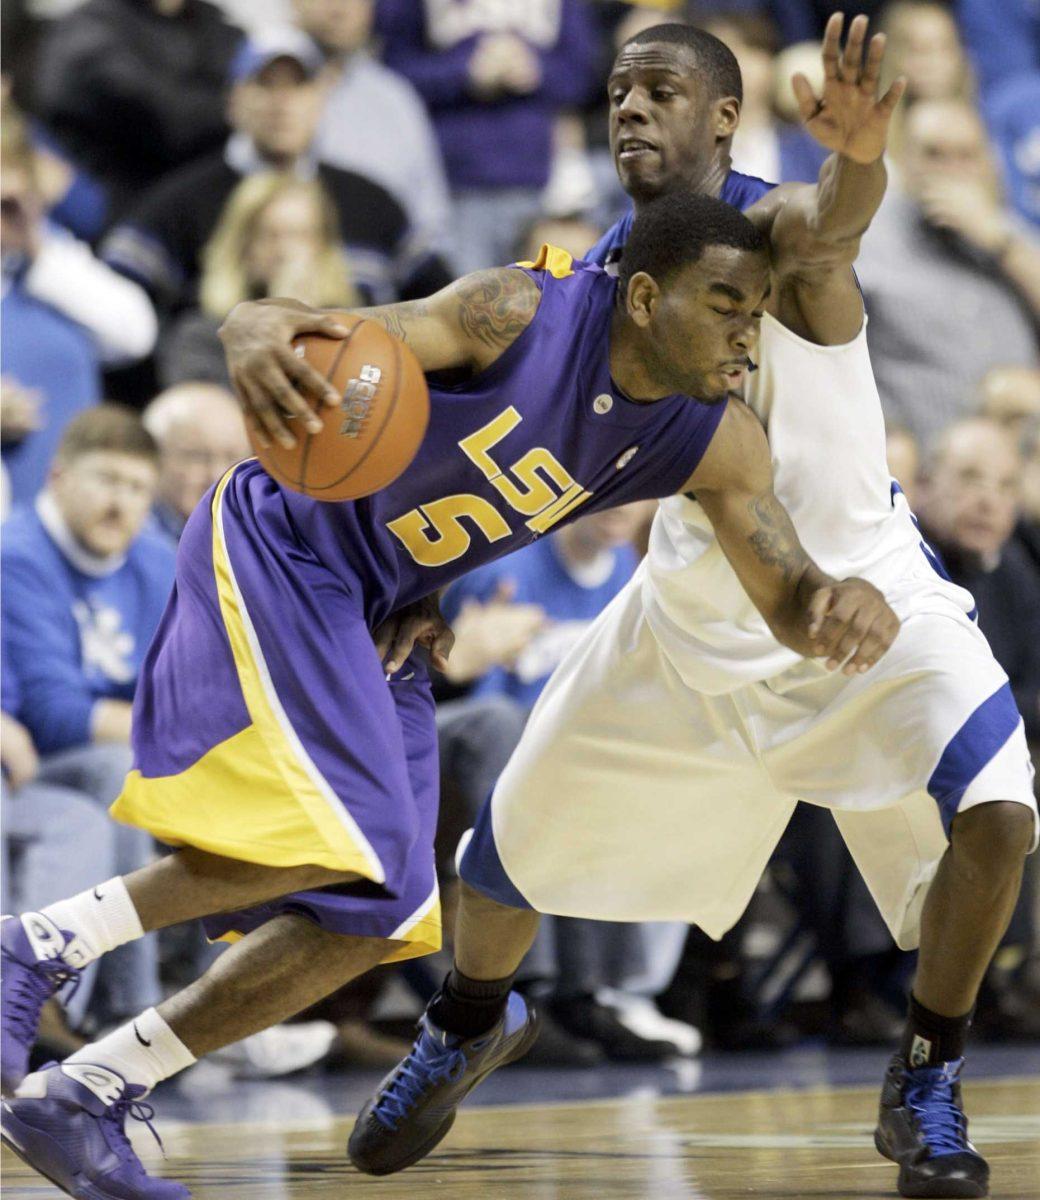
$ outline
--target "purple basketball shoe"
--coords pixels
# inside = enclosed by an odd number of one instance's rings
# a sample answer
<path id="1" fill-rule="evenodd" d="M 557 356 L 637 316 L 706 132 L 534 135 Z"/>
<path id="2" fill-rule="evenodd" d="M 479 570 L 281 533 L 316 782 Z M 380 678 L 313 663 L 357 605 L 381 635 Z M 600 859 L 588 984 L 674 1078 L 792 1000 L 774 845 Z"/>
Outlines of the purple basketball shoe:
<path id="1" fill-rule="evenodd" d="M 150 1124 L 155 1111 L 141 1100 L 146 1090 L 128 1083 L 117 1073 L 105 1067 L 83 1063 L 50 1064 L 24 1081 L 21 1095 L 0 1104 L 0 1128 L 3 1142 L 26 1163 L 75 1200 L 187 1200 L 191 1194 L 182 1184 L 149 1176 L 128 1139 L 124 1128 L 127 1115 L 146 1123 L 158 1142 L 159 1138 Z"/>
<path id="2" fill-rule="evenodd" d="M 27 913 L 22 917 L 5 917 L 0 924 L 0 1086 L 4 1095 L 12 1095 L 28 1071 L 29 1055 L 36 1038 L 42 1005 L 65 984 L 71 982 L 74 990 L 79 980 L 79 966 L 85 961 L 71 934 L 63 931 L 41 913 Z"/>

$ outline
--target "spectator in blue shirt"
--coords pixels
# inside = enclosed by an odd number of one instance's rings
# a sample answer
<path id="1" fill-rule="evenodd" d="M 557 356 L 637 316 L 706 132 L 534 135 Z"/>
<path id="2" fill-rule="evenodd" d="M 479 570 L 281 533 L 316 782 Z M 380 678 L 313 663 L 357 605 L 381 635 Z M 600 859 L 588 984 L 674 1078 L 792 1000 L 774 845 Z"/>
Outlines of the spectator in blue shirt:
<path id="1" fill-rule="evenodd" d="M 156 495 L 157 446 L 133 412 L 105 403 L 80 414 L 65 428 L 46 485 L 34 507 L 19 511 L 4 525 L 0 566 L 5 649 L 18 694 L 16 717 L 26 728 L 41 757 L 38 781 L 74 788 L 107 807 L 117 796 L 130 763 L 131 703 L 143 658 L 163 611 L 173 582 L 174 554 L 165 541 L 140 532 Z M 121 950 L 102 974 L 110 1017 L 117 1020 L 159 1000 L 156 939 L 142 939 Z M 143 865 L 154 851 L 147 833 L 121 824 L 115 828 L 115 871 L 122 875 Z"/>

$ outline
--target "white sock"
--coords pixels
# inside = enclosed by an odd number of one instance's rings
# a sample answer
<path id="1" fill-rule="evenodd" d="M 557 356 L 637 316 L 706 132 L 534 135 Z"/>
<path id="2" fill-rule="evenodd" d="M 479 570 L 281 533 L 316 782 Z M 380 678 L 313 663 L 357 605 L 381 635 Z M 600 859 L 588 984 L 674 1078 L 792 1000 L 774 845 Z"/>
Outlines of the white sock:
<path id="1" fill-rule="evenodd" d="M 57 902 L 42 909 L 38 914 L 62 931 L 72 935 L 67 943 L 60 939 L 58 953 L 70 966 L 83 967 L 107 952 L 144 935 L 144 930 L 122 878 L 117 877 L 68 899 Z M 25 914 L 22 918 L 23 927 L 39 959 L 56 957 L 52 931 L 34 919 L 35 914 Z"/>
<path id="2" fill-rule="evenodd" d="M 62 1066 L 101 1066 L 117 1073 L 127 1082 L 152 1090 L 156 1084 L 195 1063 L 196 1059 L 155 1009 L 150 1008 L 131 1021 L 98 1040 L 76 1051 L 63 1061 Z"/>

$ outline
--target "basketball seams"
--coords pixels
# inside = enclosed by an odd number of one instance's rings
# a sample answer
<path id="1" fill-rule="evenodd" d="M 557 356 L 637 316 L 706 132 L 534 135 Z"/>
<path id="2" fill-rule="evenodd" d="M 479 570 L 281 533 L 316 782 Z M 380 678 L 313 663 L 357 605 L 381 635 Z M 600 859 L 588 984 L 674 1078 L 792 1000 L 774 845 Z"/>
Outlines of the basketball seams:
<path id="1" fill-rule="evenodd" d="M 327 383 L 332 381 L 338 369 L 343 356 L 357 329 L 365 323 L 363 318 L 358 318 L 350 328 L 345 338 L 341 339 L 332 357 L 330 365 L 324 376 Z M 295 485 L 305 494 L 312 494 L 317 490 L 324 490 L 310 487 L 307 482 L 307 468 L 314 439 L 314 435 L 307 432 L 302 448 L 299 469 L 299 477 Z"/>
<path id="2" fill-rule="evenodd" d="M 362 466 L 377 447 L 397 405 L 401 389 L 403 370 L 403 361 L 398 340 L 387 333 L 394 355 L 394 390 L 379 428 L 369 440 L 369 444 L 363 454 L 346 473 L 317 489 L 313 489 L 314 492 L 322 491 L 339 486 Z M 376 327 L 382 329 L 381 325 Z"/>

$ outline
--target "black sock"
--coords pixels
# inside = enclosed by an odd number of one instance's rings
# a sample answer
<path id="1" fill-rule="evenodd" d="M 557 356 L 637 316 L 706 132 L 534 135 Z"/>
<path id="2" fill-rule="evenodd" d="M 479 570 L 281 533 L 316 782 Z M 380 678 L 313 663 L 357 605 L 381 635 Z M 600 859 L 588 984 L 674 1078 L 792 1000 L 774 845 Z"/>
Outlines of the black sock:
<path id="1" fill-rule="evenodd" d="M 911 1068 L 936 1065 L 961 1058 L 964 1052 L 966 1037 L 972 1015 L 971 1011 L 959 1017 L 948 1017 L 937 1014 L 922 1006 L 911 993 L 909 1003 L 908 1016 L 900 1052 Z"/>
<path id="2" fill-rule="evenodd" d="M 445 1031 L 467 1039 L 486 1033 L 495 1025 L 504 1012 L 514 976 L 510 975 L 499 980 L 474 980 L 464 975 L 454 966 L 446 977 L 441 990 L 431 1003 L 428 1011 L 433 1022 Z"/>

